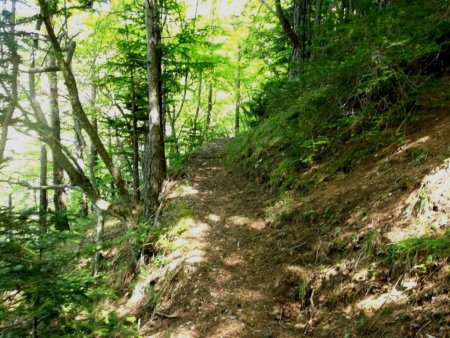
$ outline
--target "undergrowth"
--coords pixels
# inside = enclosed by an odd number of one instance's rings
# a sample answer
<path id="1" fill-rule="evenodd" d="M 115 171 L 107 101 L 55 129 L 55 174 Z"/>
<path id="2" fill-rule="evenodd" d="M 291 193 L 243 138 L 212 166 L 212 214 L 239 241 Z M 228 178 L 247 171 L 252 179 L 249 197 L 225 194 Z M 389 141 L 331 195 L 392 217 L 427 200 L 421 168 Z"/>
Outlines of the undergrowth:
<path id="1" fill-rule="evenodd" d="M 91 245 L 81 245 L 86 234 L 73 231 L 56 231 L 50 214 L 38 214 L 32 211 L 18 212 L 8 209 L 0 209 L 0 280 L 0 337 L 23 337 L 31 335 L 37 337 L 87 337 L 138 336 L 133 318 L 120 318 L 110 307 L 101 305 L 118 298 L 115 290 L 108 285 L 108 278 L 105 274 L 92 275 L 91 258 L 94 252 Z M 86 224 L 75 224 L 72 228 L 83 228 Z"/>
<path id="2" fill-rule="evenodd" d="M 440 80 L 436 77 L 443 73 L 448 62 L 443 59 L 449 50 L 448 35 L 450 31 L 450 24 L 433 3 L 418 0 L 409 2 L 400 1 L 386 8 L 375 10 L 366 17 L 348 22 L 322 39 L 323 54 L 316 61 L 305 63 L 297 81 L 269 80 L 249 106 L 259 119 L 257 125 L 248 133 L 241 136 L 229 145 L 226 155 L 228 165 L 259 180 L 274 189 L 299 189 L 306 191 L 317 182 L 337 173 L 348 173 L 364 158 L 385 145 L 403 142 L 405 125 L 412 121 L 432 118 L 429 113 L 421 113 L 420 98 L 433 88 L 439 87 Z M 426 152 L 419 149 L 411 155 L 411 161 L 415 166 L 426 160 Z"/>

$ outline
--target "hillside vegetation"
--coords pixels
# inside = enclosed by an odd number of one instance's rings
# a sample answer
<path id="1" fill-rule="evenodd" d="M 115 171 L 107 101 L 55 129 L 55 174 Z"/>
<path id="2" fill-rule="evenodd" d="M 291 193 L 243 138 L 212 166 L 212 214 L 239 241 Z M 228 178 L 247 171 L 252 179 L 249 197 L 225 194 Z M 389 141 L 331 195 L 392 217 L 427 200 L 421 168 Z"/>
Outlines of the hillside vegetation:
<path id="1" fill-rule="evenodd" d="M 347 173 L 364 158 L 387 144 L 400 143 L 404 140 L 407 129 L 413 127 L 414 122 L 434 119 L 433 115 L 427 110 L 430 106 L 443 105 L 450 96 L 448 85 L 442 79 L 450 59 L 448 6 L 439 1 L 395 1 L 386 8 L 372 8 L 365 16 L 357 17 L 335 29 L 324 30 L 319 44 L 322 52 L 317 60 L 305 63 L 298 79 L 291 81 L 276 79 L 267 82 L 263 89 L 249 105 L 250 111 L 256 118 L 255 127 L 236 141 L 229 150 L 230 164 L 237 163 L 240 170 L 276 189 L 307 189 L 331 175 L 338 173 Z M 325 168 L 317 170 L 318 164 Z"/>
<path id="2" fill-rule="evenodd" d="M 450 4 L 448 0 L 75 0 L 0 1 L 0 337 L 109 337 L 192 338 L 397 337 L 450 338 Z"/>

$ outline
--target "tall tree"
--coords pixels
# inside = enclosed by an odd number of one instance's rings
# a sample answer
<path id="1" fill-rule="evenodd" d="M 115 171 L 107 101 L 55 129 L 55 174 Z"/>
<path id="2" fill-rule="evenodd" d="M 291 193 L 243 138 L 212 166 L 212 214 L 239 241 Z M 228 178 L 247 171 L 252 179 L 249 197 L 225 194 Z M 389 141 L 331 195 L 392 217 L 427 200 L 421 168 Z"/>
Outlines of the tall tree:
<path id="1" fill-rule="evenodd" d="M 1 23 L 4 31 L 2 35 L 9 53 L 5 59 L 11 59 L 10 84 L 9 102 L 2 117 L 1 125 L 0 146 L 0 163 L 3 162 L 4 153 L 8 136 L 8 129 L 11 123 L 12 119 L 18 100 L 18 77 L 20 57 L 17 51 L 16 38 L 16 0 L 11 0 L 11 12 L 7 15 L 5 15 L 6 21 Z M 5 58 L 5 55 L 1 56 Z M 4 86 L 3 81 L 2 84 Z"/>
<path id="2" fill-rule="evenodd" d="M 59 95 L 58 90 L 58 78 L 56 72 L 49 72 L 48 76 L 50 91 L 50 100 L 51 128 L 53 137 L 57 142 L 61 143 L 61 126 L 59 106 L 58 99 Z M 66 195 L 64 187 L 55 189 L 53 198 L 55 213 L 55 227 L 59 230 L 69 230 L 69 224 L 66 212 Z M 64 171 L 60 164 L 55 160 L 54 159 L 52 165 L 53 167 L 53 184 L 56 185 L 64 185 Z M 52 54 L 49 55 L 50 60 L 49 65 L 51 67 L 56 67 L 56 62 Z M 52 156 L 53 160 L 56 156 Z"/>
<path id="3" fill-rule="evenodd" d="M 160 3 L 156 0 L 144 0 L 145 4 L 147 43 L 148 90 L 149 102 L 149 127 L 148 148 L 149 156 L 147 156 L 147 171 L 144 177 L 146 181 L 145 210 L 146 217 L 149 218 L 152 213 L 155 209 L 158 203 L 158 199 L 166 176 L 166 167 L 164 137 L 164 129 L 162 109 L 161 76 L 161 58 L 158 50 L 161 40 L 160 13 L 159 9 Z"/>
<path id="4" fill-rule="evenodd" d="M 240 127 L 240 120 L 241 98 L 241 57 L 242 59 L 241 50 L 241 45 L 238 46 L 237 66 L 235 84 L 236 95 L 235 108 L 235 133 L 236 137 L 239 133 Z"/>
<path id="5" fill-rule="evenodd" d="M 68 92 L 69 100 L 74 116 L 79 122 L 81 126 L 95 146 L 101 159 L 103 160 L 107 169 L 110 173 L 117 187 L 120 198 L 124 201 L 129 201 L 128 189 L 124 180 L 119 170 L 114 163 L 112 157 L 107 150 L 86 114 L 80 99 L 77 83 L 69 62 L 65 59 L 63 51 L 51 21 L 51 13 L 49 7 L 48 1 L 44 0 L 39 0 L 40 7 L 44 24 L 57 61 L 57 64 L 64 77 L 66 88 Z"/>
<path id="6" fill-rule="evenodd" d="M 301 64 L 306 60 L 308 52 L 307 48 L 311 41 L 310 37 L 311 33 L 310 25 L 311 7 L 310 0 L 292 0 L 293 16 L 292 23 L 286 15 L 284 9 L 282 8 L 280 0 L 275 0 L 275 9 L 274 11 L 265 0 L 260 0 L 271 12 L 275 14 L 279 21 L 283 30 L 287 37 L 291 45 L 291 54 L 289 68 L 289 78 L 292 80 L 298 77 Z"/>

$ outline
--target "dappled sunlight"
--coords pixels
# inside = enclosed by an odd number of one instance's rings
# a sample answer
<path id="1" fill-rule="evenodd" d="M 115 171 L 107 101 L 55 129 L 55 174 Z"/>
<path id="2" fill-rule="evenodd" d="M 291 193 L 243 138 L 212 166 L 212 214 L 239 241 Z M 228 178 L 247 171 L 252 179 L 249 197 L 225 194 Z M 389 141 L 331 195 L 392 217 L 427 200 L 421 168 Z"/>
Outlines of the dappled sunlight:
<path id="1" fill-rule="evenodd" d="M 407 181 L 408 194 L 399 178 L 411 166 L 409 157 L 398 152 L 395 161 L 381 169 L 383 160 L 388 154 L 381 156 L 373 173 L 366 177 L 368 167 L 327 183 L 327 189 L 313 191 L 310 195 L 298 197 L 294 192 L 287 193 L 277 201 L 262 195 L 251 182 L 236 180 L 235 176 L 209 160 L 194 160 L 200 167 L 188 172 L 187 179 L 195 189 L 195 194 L 186 194 L 182 199 L 193 214 L 183 220 L 183 240 L 174 239 L 183 248 L 177 259 L 183 259 L 182 278 L 176 279 L 176 303 L 171 295 L 167 313 L 175 313 L 181 317 L 175 320 L 173 337 L 179 332 L 187 337 L 258 337 L 266 334 L 278 337 L 311 336 L 333 332 L 338 322 L 350 325 L 361 316 L 372 322 L 388 316 L 393 307 L 405 308 L 423 285 L 418 275 L 403 275 L 397 282 L 398 270 L 392 276 L 390 271 L 376 256 L 389 240 L 385 236 L 396 227 L 403 233 L 405 229 L 406 205 L 414 202 L 412 196 L 420 190 L 416 185 L 424 176 L 424 167 L 413 165 L 414 170 Z M 423 178 L 422 187 L 437 186 L 440 191 L 426 203 L 442 203 L 448 192 L 445 181 L 449 176 L 442 166 L 431 174 L 434 179 Z M 411 149 L 432 141 L 431 136 L 411 143 Z M 419 218 L 420 212 L 414 212 L 408 221 Z M 401 170 L 394 166 L 400 163 Z M 402 152 L 409 154 L 405 147 Z"/>
<path id="2" fill-rule="evenodd" d="M 430 136 L 425 136 L 411 142 L 407 142 L 398 148 L 393 154 L 388 157 L 387 156 L 387 160 L 399 155 L 405 154 L 405 152 L 413 148 L 418 146 L 423 145 L 430 141 Z"/>
<path id="3" fill-rule="evenodd" d="M 172 199 L 184 197 L 197 195 L 199 192 L 197 189 L 191 186 L 182 184 L 178 186 L 173 190 L 173 191 L 168 194 L 167 199 Z"/>
<path id="4" fill-rule="evenodd" d="M 237 216 L 232 216 L 226 219 L 227 224 L 230 224 L 234 226 L 244 226 L 244 225 L 256 230 L 261 230 L 265 228 L 267 223 L 267 221 L 260 219 L 253 219 L 243 216 L 235 215 Z"/>
<path id="5" fill-rule="evenodd" d="M 232 337 L 239 337 L 242 333 L 245 327 L 245 324 L 235 319 L 225 318 L 221 318 L 217 320 L 217 324 L 212 327 L 211 333 L 207 336 L 213 338 Z"/>
<path id="6" fill-rule="evenodd" d="M 227 223 L 231 223 L 232 225 L 239 226 L 246 225 L 252 221 L 248 218 L 244 216 L 231 216 L 227 220 L 226 219 Z"/>
<path id="7" fill-rule="evenodd" d="M 194 224 L 196 223 L 190 225 L 192 226 L 188 229 L 188 230 L 186 235 L 190 238 L 200 238 L 206 236 L 209 231 L 210 231 L 210 227 L 208 224 L 204 223 L 200 223 Z"/>
<path id="8" fill-rule="evenodd" d="M 241 300 L 245 302 L 254 302 L 263 301 L 266 296 L 267 298 L 267 295 L 262 294 L 261 291 L 250 289 L 242 288 L 237 290 L 236 291 L 236 296 Z"/>
<path id="9" fill-rule="evenodd" d="M 204 250 L 196 249 L 191 251 L 186 254 L 186 263 L 192 264 L 196 264 L 201 263 L 207 261 L 206 254 Z"/>
<path id="10" fill-rule="evenodd" d="M 233 273 L 227 270 L 222 269 L 220 270 L 214 268 L 212 272 L 210 273 L 211 279 L 215 281 L 215 283 L 220 284 L 224 284 L 232 281 L 234 277 Z M 210 292 L 213 297 L 217 297 L 217 294 L 215 295 L 214 296 L 213 291 Z M 220 290 L 217 292 L 219 293 L 222 291 Z"/>
<path id="11" fill-rule="evenodd" d="M 232 254 L 224 258 L 224 263 L 229 266 L 240 266 L 245 265 L 245 261 L 243 260 L 242 256 L 237 254 L 238 253 L 232 253 Z"/>
<path id="12" fill-rule="evenodd" d="M 210 214 L 206 216 L 206 219 L 212 222 L 217 223 L 221 221 L 221 217 L 218 215 L 214 214 Z"/>
<path id="13" fill-rule="evenodd" d="M 389 292 L 384 293 L 376 295 L 373 295 L 363 300 L 356 304 L 356 308 L 363 311 L 367 315 L 372 315 L 383 307 L 387 305 L 401 305 L 406 303 L 408 299 L 404 292 L 401 291 L 394 288 L 394 289 Z"/>
<path id="14" fill-rule="evenodd" d="M 173 330 L 171 330 L 170 337 L 171 338 L 198 338 L 200 337 L 196 331 L 195 330 L 195 326 L 192 326 L 192 328 L 188 326 L 186 327 L 180 327 Z M 146 337 L 151 338 L 164 338 L 168 337 L 166 330 L 161 332 L 155 333 L 148 336 Z"/>

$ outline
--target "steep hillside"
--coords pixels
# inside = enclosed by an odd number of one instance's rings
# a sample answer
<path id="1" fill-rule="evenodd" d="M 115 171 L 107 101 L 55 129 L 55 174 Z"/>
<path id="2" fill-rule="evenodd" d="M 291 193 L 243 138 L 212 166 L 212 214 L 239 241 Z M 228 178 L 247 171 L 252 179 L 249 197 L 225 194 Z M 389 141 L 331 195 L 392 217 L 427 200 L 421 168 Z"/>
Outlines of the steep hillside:
<path id="1" fill-rule="evenodd" d="M 160 218 L 161 230 L 154 232 L 147 247 L 148 264 L 144 274 L 137 282 L 134 294 L 122 307 L 122 314 L 139 318 L 144 336 L 157 337 L 446 337 L 450 332 L 449 292 L 450 278 L 448 259 L 450 252 L 449 214 L 450 206 L 450 117 L 448 101 L 445 106 L 430 108 L 433 119 L 411 124 L 403 142 L 382 147 L 348 173 L 335 175 L 309 189 L 308 195 L 299 190 L 274 195 L 263 185 L 245 179 L 240 173 L 224 170 L 222 155 L 225 141 L 210 144 L 191 160 L 180 180 L 172 182 L 166 193 L 165 209 Z"/>

